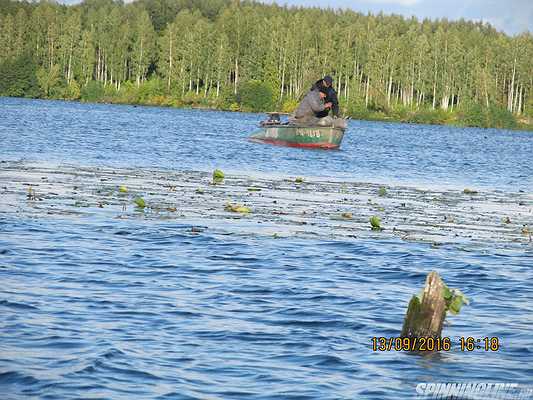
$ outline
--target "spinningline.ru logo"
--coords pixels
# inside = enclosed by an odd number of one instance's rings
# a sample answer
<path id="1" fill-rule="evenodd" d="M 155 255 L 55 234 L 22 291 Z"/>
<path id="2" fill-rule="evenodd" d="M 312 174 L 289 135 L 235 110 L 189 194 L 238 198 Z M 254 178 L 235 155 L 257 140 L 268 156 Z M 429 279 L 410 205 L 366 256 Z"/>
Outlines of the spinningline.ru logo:
<path id="1" fill-rule="evenodd" d="M 515 383 L 474 382 L 448 383 L 427 382 L 417 384 L 416 388 L 417 398 L 422 399 L 441 399 L 450 400 L 455 399 L 488 400 L 533 400 L 533 385 L 523 385 Z"/>

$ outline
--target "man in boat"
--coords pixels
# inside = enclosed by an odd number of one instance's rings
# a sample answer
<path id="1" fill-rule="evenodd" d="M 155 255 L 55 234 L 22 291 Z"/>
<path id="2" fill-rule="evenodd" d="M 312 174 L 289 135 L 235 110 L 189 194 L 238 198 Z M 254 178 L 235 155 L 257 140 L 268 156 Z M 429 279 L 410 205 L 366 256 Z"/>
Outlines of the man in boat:
<path id="1" fill-rule="evenodd" d="M 333 81 L 332 77 L 328 75 L 321 79 L 315 82 L 311 88 L 311 90 L 316 89 L 323 91 L 326 95 L 324 101 L 332 104 L 331 108 L 332 114 L 334 118 L 339 118 L 339 106 L 337 94 L 335 90 L 332 85 Z M 329 113 L 329 109 L 316 113 L 317 118 L 322 118 L 327 117 Z"/>
<path id="2" fill-rule="evenodd" d="M 323 122 L 323 118 L 317 117 L 317 113 L 326 112 L 326 117 L 333 104 L 329 102 L 325 103 L 323 102 L 327 95 L 325 91 L 322 91 L 317 88 L 313 88 L 302 100 L 294 113 L 289 120 L 290 123 L 301 125 L 318 125 Z"/>

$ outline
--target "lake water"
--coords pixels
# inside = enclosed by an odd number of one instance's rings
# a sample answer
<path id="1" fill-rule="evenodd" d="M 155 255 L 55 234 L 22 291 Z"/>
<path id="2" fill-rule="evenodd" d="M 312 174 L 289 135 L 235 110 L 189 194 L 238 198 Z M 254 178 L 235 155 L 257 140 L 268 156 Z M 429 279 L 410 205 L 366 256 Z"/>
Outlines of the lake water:
<path id="1" fill-rule="evenodd" d="M 101 213 L 83 217 L 52 215 L 42 218 L 26 211 L 23 198 L 12 200 L 0 186 L 0 202 L 18 202 L 0 206 L 0 398 L 201 399 L 414 399 L 416 384 L 426 382 L 499 382 L 530 384 L 533 373 L 533 245 L 505 247 L 496 242 L 473 246 L 433 246 L 393 239 L 324 240 L 235 234 L 229 221 L 225 230 L 193 232 L 187 221 L 142 218 L 122 220 Z M 256 144 L 245 141 L 262 116 L 255 114 L 106 105 L 0 98 L 0 173 L 6 162 L 23 161 L 26 165 L 95 166 L 165 171 L 209 171 L 218 167 L 230 174 L 275 177 L 321 177 L 325 180 L 406 184 L 417 187 L 444 187 L 486 189 L 501 192 L 532 192 L 533 133 L 526 132 L 351 121 L 340 151 L 312 151 Z M 452 338 L 452 350 L 426 357 L 397 352 L 372 352 L 371 337 L 399 335 L 408 300 L 422 288 L 426 274 L 437 270 L 449 286 L 459 288 L 472 300 L 458 315 L 449 317 L 443 333 Z M 499 337 L 500 350 L 461 352 L 458 344 L 460 337 Z"/>

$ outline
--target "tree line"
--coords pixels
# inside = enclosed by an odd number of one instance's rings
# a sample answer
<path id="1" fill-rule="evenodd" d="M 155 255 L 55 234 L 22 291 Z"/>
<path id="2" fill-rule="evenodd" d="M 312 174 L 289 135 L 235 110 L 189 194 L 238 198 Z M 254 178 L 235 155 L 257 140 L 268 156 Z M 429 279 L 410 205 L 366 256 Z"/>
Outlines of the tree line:
<path id="1" fill-rule="evenodd" d="M 131 3 L 109 0 L 86 0 L 76 5 L 63 5 L 48 1 L 33 2 L 0 0 L 0 95 L 77 99 L 172 105 L 195 105 L 230 109 L 263 110 L 276 108 L 290 111 L 316 79 L 327 74 L 332 75 L 344 113 L 363 118 L 373 116 L 420 122 L 447 122 L 458 118 L 468 125 L 495 126 L 533 118 L 533 36 L 528 32 L 511 37 L 482 22 L 417 19 L 393 15 L 365 15 L 353 11 L 268 5 L 250 1 L 228 0 L 138 0 Z"/>

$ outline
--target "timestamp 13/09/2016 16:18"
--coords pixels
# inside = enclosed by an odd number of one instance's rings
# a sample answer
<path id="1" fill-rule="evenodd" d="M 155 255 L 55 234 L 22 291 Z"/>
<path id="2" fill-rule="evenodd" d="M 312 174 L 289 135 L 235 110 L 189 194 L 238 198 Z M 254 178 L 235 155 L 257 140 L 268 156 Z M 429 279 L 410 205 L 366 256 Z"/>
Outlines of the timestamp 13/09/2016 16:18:
<path id="1" fill-rule="evenodd" d="M 429 337 L 411 338 L 403 337 L 371 337 L 372 351 L 436 351 L 451 351 L 453 347 L 453 340 L 449 337 L 435 338 Z M 498 337 L 485 337 L 481 338 L 471 337 L 460 337 L 457 343 L 462 351 L 468 352 L 477 350 L 484 351 L 498 351 L 500 348 L 500 341 Z"/>

